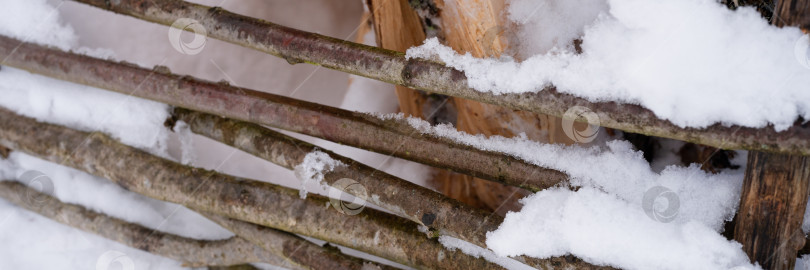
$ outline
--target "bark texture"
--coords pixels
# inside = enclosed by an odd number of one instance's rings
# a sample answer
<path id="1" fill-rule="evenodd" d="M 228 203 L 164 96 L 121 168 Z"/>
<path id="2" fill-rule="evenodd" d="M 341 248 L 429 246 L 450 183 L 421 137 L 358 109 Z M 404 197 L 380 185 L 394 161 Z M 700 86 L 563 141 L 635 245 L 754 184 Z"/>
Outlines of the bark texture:
<path id="1" fill-rule="evenodd" d="M 253 223 L 338 244 L 417 268 L 454 269 L 500 269 L 500 267 L 484 260 L 466 255 L 457 250 L 447 250 L 435 239 L 429 238 L 417 230 L 417 224 L 402 218 L 368 208 L 355 215 L 346 215 L 328 207 L 329 199 L 312 194 L 305 199 L 300 198 L 297 190 L 186 166 L 151 155 L 143 151 L 121 144 L 100 133 L 88 133 L 50 124 L 39 123 L 33 119 L 17 115 L 5 109 L 0 109 L 0 145 L 112 180 L 128 190 L 153 198 L 180 204 L 200 212 L 206 212 Z"/>
<path id="2" fill-rule="evenodd" d="M 758 129 L 734 126 L 728 127 L 717 124 L 704 128 L 681 128 L 665 120 L 658 119 L 652 111 L 637 105 L 608 102 L 593 103 L 581 98 L 557 92 L 553 87 L 534 93 L 496 95 L 477 91 L 469 87 L 464 73 L 434 61 L 419 59 L 406 59 L 402 53 L 354 43 L 286 27 L 229 12 L 219 8 L 213 8 L 181 1 L 161 0 L 120 0 L 116 1 L 98 0 L 75 0 L 97 7 L 161 24 L 170 25 L 179 18 L 189 18 L 199 21 L 207 30 L 210 37 L 262 51 L 286 59 L 291 63 L 305 62 L 382 81 L 439 94 L 463 98 L 525 111 L 562 117 L 567 110 L 574 106 L 587 107 L 598 115 L 602 126 L 641 134 L 668 138 L 712 146 L 723 149 L 741 149 L 806 155 L 810 153 L 810 127 L 798 123 L 785 131 L 777 132 L 771 127 Z"/>
<path id="3" fill-rule="evenodd" d="M 358 270 L 385 269 L 398 269 L 392 267 L 344 255 L 336 248 L 327 246 L 322 247 L 293 234 L 254 224 L 209 213 L 201 213 L 206 217 L 244 239 L 272 253 L 281 255 L 287 260 L 283 263 L 277 265 L 287 268 L 294 268 L 300 266 L 315 270 L 347 269 Z"/>
<path id="4" fill-rule="evenodd" d="M 801 228 L 808 196 L 810 192 L 810 159 L 805 156 L 792 156 L 771 154 L 751 151 L 749 155 L 735 230 L 734 239 L 743 244 L 743 249 L 753 261 L 757 262 L 766 269 L 793 269 L 797 252 L 804 244 L 805 236 Z"/>
<path id="5" fill-rule="evenodd" d="M 1 181 L 0 186 L 0 197 L 16 205 L 63 224 L 92 233 L 137 249 L 183 262 L 185 267 L 220 266 L 227 266 L 260 262 L 282 266 L 285 260 L 239 237 L 234 237 L 222 240 L 197 240 L 166 233 L 125 221 L 86 209 L 79 205 L 63 203 L 57 199 L 16 182 L 8 181 Z M 290 265 L 290 269 L 307 269 Z M 35 201 L 25 199 L 36 197 Z"/>
<path id="6" fill-rule="evenodd" d="M 552 186 L 567 179 L 566 175 L 558 171 L 542 168 L 500 153 L 478 150 L 449 139 L 423 135 L 402 119 L 382 119 L 370 114 L 352 112 L 272 94 L 205 81 L 186 76 L 175 75 L 160 69 L 151 70 L 124 63 L 118 63 L 48 48 L 0 36 L 0 58 L 5 59 L 3 64 L 51 77 L 96 87 L 194 110 L 292 131 L 360 148 L 474 176 L 536 191 Z"/>
<path id="7" fill-rule="evenodd" d="M 304 158 L 308 153 L 318 150 L 347 165 L 324 173 L 324 184 L 339 188 L 335 183 L 344 178 L 351 179 L 361 184 L 368 192 L 366 200 L 397 215 L 405 217 L 421 225 L 437 229 L 443 235 L 449 235 L 485 247 L 486 232 L 495 230 L 503 220 L 500 216 L 478 210 L 446 197 L 436 192 L 365 165 L 302 141 L 254 124 L 236 121 L 212 115 L 175 108 L 174 117 L 187 123 L 192 132 L 211 138 L 291 170 L 303 162 Z"/>

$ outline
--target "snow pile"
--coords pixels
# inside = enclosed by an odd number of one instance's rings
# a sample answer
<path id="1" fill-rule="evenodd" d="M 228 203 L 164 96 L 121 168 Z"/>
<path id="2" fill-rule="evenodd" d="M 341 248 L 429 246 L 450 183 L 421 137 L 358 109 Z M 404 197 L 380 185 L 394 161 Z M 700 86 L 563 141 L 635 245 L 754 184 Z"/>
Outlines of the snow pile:
<path id="1" fill-rule="evenodd" d="M 742 170 L 708 175 L 696 165 L 687 167 L 669 166 L 659 173 L 652 170 L 640 152 L 636 152 L 627 141 L 609 141 L 603 146 L 583 147 L 536 143 L 522 136 L 513 138 L 475 136 L 460 132 L 448 125 L 433 126 L 417 118 L 407 118 L 408 123 L 424 134 L 443 137 L 483 150 L 501 152 L 540 166 L 563 171 L 570 176 L 569 185 L 544 190 L 521 200 L 525 206 L 521 212 L 507 214 L 505 221 L 498 230 L 488 233 L 487 245 L 499 256 L 525 255 L 542 258 L 572 254 L 591 263 L 631 269 L 704 269 L 729 268 L 738 266 L 752 267 L 739 244 L 727 240 L 719 234 L 725 221 L 730 220 L 736 211 L 743 177 Z M 402 114 L 381 115 L 382 119 L 404 118 Z"/>
<path id="2" fill-rule="evenodd" d="M 584 34 L 584 27 L 593 23 L 601 13 L 607 10 L 607 0 L 568 0 L 564 1 L 544 0 L 511 0 L 507 8 L 507 14 L 510 21 L 516 23 L 518 28 L 517 43 L 510 43 L 510 50 L 517 50 L 520 55 L 531 55 L 545 53 L 554 48 L 563 48 L 569 51 L 574 51 L 573 41 Z"/>
<path id="3" fill-rule="evenodd" d="M 302 199 L 306 198 L 308 192 L 306 187 L 310 183 L 314 183 L 322 187 L 325 173 L 329 172 L 339 167 L 347 166 L 343 163 L 333 159 L 327 154 L 323 152 L 315 150 L 315 151 L 308 153 L 300 164 L 295 167 L 295 175 L 302 181 L 300 191 L 299 189 L 299 194 Z"/>
<path id="4" fill-rule="evenodd" d="M 48 4 L 46 0 L 28 0 L 24 1 L 14 0 L 5 0 L 1 1 L 3 7 L 0 11 L 0 34 L 18 39 L 23 41 L 49 45 L 57 47 L 64 50 L 70 49 L 78 43 L 78 38 L 71 27 L 62 25 L 59 20 L 59 14 L 56 8 Z"/>
<path id="5" fill-rule="evenodd" d="M 17 113 L 45 122 L 67 126 L 86 131 L 101 131 L 129 145 L 150 150 L 154 153 L 164 156 L 169 132 L 163 125 L 169 114 L 167 105 L 96 88 L 75 84 L 32 74 L 26 71 L 5 67 L 0 72 L 0 90 L 4 93 L 0 101 L 0 105 Z"/>
<path id="6" fill-rule="evenodd" d="M 743 8 L 733 11 L 713 0 L 685 0 L 681 1 L 649 0 L 608 0 L 609 9 L 599 15 L 595 22 L 585 27 L 582 39 L 582 55 L 560 48 L 532 56 L 522 62 L 494 59 L 477 59 L 468 54 L 459 55 L 435 39 L 427 40 L 423 46 L 408 49 L 409 58 L 436 58 L 466 73 L 470 88 L 499 94 L 539 91 L 550 84 L 559 91 L 582 97 L 593 102 L 610 101 L 639 104 L 653 111 L 658 117 L 683 127 L 705 127 L 714 123 L 733 124 L 751 127 L 764 127 L 772 123 L 777 131 L 792 125 L 798 116 L 810 120 L 810 71 L 793 51 L 802 37 L 801 31 L 796 27 L 778 28 L 770 25 L 752 8 Z M 519 35 L 536 38 L 540 44 L 544 42 L 545 28 L 526 27 Z M 540 7 L 528 20 L 542 23 L 544 18 L 555 17 Z M 581 15 L 586 22 L 591 13 L 587 8 Z"/>
<path id="7" fill-rule="evenodd" d="M 149 150 L 156 154 L 165 156 L 168 132 L 162 125 L 169 115 L 167 105 L 112 92 L 53 79 L 4 66 L 0 72 L 0 90 L 3 94 L 0 105 L 17 113 L 42 121 L 71 127 L 87 131 L 101 131 L 111 135 L 126 144 Z M 64 26 L 59 23 L 58 11 L 44 0 L 18 1 L 2 1 L 4 9 L 0 9 L 0 34 L 12 36 L 18 39 L 57 47 L 61 49 L 69 49 L 77 43 L 77 38 L 69 26 Z"/>

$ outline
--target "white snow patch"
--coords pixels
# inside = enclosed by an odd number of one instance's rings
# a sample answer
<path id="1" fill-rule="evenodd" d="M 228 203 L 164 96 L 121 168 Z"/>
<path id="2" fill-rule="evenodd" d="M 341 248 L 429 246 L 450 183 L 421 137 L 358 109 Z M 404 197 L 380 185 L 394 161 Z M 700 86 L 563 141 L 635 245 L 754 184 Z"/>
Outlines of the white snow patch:
<path id="1" fill-rule="evenodd" d="M 745 7 L 732 11 L 714 0 L 688 0 L 678 1 L 650 0 L 608 0 L 609 9 L 583 30 L 581 55 L 561 48 L 532 56 L 522 62 L 505 59 L 481 59 L 459 54 L 434 39 L 427 40 L 424 45 L 408 49 L 408 58 L 436 58 L 466 73 L 469 86 L 477 90 L 498 94 L 542 91 L 547 85 L 554 85 L 558 91 L 581 97 L 593 102 L 614 101 L 641 105 L 653 111 L 659 118 L 668 120 L 681 127 L 705 127 L 715 123 L 761 128 L 771 123 L 778 132 L 790 127 L 799 116 L 810 120 L 810 71 L 793 51 L 804 34 L 796 27 L 779 28 L 769 25 L 753 8 Z M 525 31 L 517 34 L 529 37 L 540 36 L 538 42 L 543 43 L 544 28 L 525 27 Z M 546 10 L 540 7 L 532 18 L 554 17 L 554 9 Z M 591 13 L 578 14 L 587 20 Z"/>
<path id="2" fill-rule="evenodd" d="M 194 150 L 194 134 L 187 123 L 181 120 L 180 120 L 175 123 L 173 130 L 178 136 L 180 142 L 181 154 L 181 163 L 185 165 L 190 165 L 196 163 L 196 153 Z"/>
<path id="3" fill-rule="evenodd" d="M 448 125 L 432 126 L 419 118 L 406 118 L 401 114 L 378 115 L 384 119 L 404 119 L 423 134 L 448 138 L 479 149 L 504 153 L 539 166 L 559 170 L 570 175 L 569 186 L 580 189 L 575 192 L 562 187 L 545 190 L 522 200 L 524 207 L 521 212 L 508 214 L 500 228 L 488 235 L 487 245 L 499 256 L 527 255 L 542 258 L 571 254 L 592 263 L 635 269 L 657 268 L 686 269 L 692 268 L 750 266 L 739 245 L 724 239 L 719 233 L 736 212 L 743 176 L 742 170 L 710 174 L 703 172 L 696 163 L 688 167 L 668 166 L 659 173 L 653 171 L 640 152 L 634 151 L 631 144 L 625 141 L 609 141 L 603 146 L 586 147 L 575 145 L 567 146 L 534 142 L 522 136 L 507 138 L 497 136 L 469 135 Z M 694 256 L 695 260 L 682 260 L 684 256 Z M 617 251 L 628 255 L 622 258 Z M 665 248 L 653 248 L 656 244 Z"/>
<path id="4" fill-rule="evenodd" d="M 511 270 L 529 270 L 536 269 L 513 259 L 506 257 L 502 257 L 497 255 L 491 251 L 473 244 L 460 239 L 448 236 L 439 236 L 439 242 L 447 248 L 451 250 L 457 249 L 466 254 L 477 258 L 481 258 Z"/>
<path id="5" fill-rule="evenodd" d="M 54 46 L 60 49 L 65 50 L 69 49 L 78 43 L 78 39 L 71 27 L 66 25 L 62 25 L 57 8 L 49 5 L 47 0 L 1 0 L 0 4 L 3 8 L 0 11 L 0 34 L 12 37 L 22 41 Z"/>
<path id="6" fill-rule="evenodd" d="M 574 51 L 573 41 L 583 35 L 585 26 L 592 24 L 600 14 L 607 11 L 607 0 L 568 0 L 564 1 L 542 0 L 511 0 L 506 10 L 509 20 L 517 25 L 517 44 L 510 43 L 510 50 L 516 50 L 523 55 L 530 55 L 545 53 L 554 48 L 563 48 L 569 51 Z"/>
<path id="7" fill-rule="evenodd" d="M 504 222 L 496 231 L 488 233 L 487 245 L 501 256 L 525 255 L 541 258 L 571 254 L 596 265 L 609 265 L 626 269 L 731 269 L 754 269 L 739 243 L 727 240 L 716 231 L 697 220 L 667 223 L 655 221 L 644 214 L 640 205 L 617 198 L 613 195 L 591 187 L 583 187 L 575 192 L 562 187 L 545 190 L 523 199 L 524 206 L 520 213 L 508 213 Z"/>
<path id="8" fill-rule="evenodd" d="M 298 179 L 302 181 L 299 194 L 302 199 L 305 199 L 308 192 L 307 187 L 308 183 L 312 182 L 320 186 L 323 186 L 322 182 L 326 173 L 339 167 L 346 166 L 344 163 L 333 159 L 327 154 L 316 150 L 307 154 L 301 164 L 297 165 L 295 168 L 295 174 Z"/>

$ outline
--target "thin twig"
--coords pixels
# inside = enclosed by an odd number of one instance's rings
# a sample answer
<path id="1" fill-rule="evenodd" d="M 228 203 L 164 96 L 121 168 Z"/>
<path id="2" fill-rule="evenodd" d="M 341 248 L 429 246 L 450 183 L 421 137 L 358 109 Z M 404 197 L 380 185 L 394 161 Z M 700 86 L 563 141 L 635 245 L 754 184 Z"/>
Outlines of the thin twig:
<path id="1" fill-rule="evenodd" d="M 483 151 L 461 144 L 450 139 L 421 134 L 401 118 L 384 120 L 369 114 L 357 113 L 262 92 L 194 79 L 190 77 L 158 72 L 125 63 L 119 63 L 61 51 L 0 36 L 0 59 L 5 58 L 4 64 L 43 75 L 161 102 L 176 106 L 283 129 L 324 139 L 453 171 L 536 191 L 547 188 L 567 179 L 567 175 L 558 171 L 539 167 L 518 159 L 497 152 Z"/>
<path id="2" fill-rule="evenodd" d="M 468 206 L 434 191 L 399 178 L 350 159 L 322 149 L 300 140 L 290 137 L 255 124 L 227 119 L 213 115 L 175 108 L 173 116 L 189 125 L 192 132 L 211 138 L 291 170 L 303 162 L 305 156 L 316 149 L 347 165 L 324 173 L 324 183 L 339 189 L 334 183 L 345 178 L 351 179 L 362 185 L 367 191 L 367 200 L 398 215 L 403 216 L 422 225 L 438 229 L 441 234 L 448 235 L 485 247 L 485 232 L 496 230 L 503 220 L 500 216 L 491 214 Z"/>
<path id="3" fill-rule="evenodd" d="M 77 228 L 144 251 L 183 262 L 184 266 L 191 267 L 214 266 L 227 266 L 261 262 L 282 266 L 285 260 L 239 237 L 234 237 L 222 240 L 200 240 L 187 238 L 154 230 L 137 224 L 128 222 L 86 209 L 79 205 L 63 203 L 57 199 L 13 181 L 1 181 L 0 186 L 0 197 L 16 205 L 39 214 L 45 217 L 72 227 Z M 305 269 L 297 266 L 293 269 Z"/>
<path id="4" fill-rule="evenodd" d="M 305 62 L 386 82 L 435 93 L 464 98 L 521 110 L 562 117 L 568 109 L 574 106 L 584 106 L 597 113 L 602 126 L 626 131 L 702 144 L 724 149 L 741 149 L 805 155 L 810 154 L 810 127 L 798 124 L 782 132 L 777 132 L 771 127 L 758 129 L 717 124 L 703 129 L 679 127 L 668 121 L 657 118 L 653 112 L 638 105 L 609 102 L 592 103 L 584 99 L 557 92 L 553 87 L 534 93 L 496 95 L 477 91 L 469 87 L 464 73 L 437 62 L 419 59 L 406 59 L 402 53 L 354 43 L 278 25 L 258 19 L 240 15 L 221 9 L 175 0 L 120 0 L 116 1 L 100 0 L 73 0 L 118 13 L 169 26 L 177 19 L 190 18 L 199 22 L 207 31 L 208 36 L 284 58 L 291 63 Z"/>
<path id="5" fill-rule="evenodd" d="M 485 260 L 469 256 L 457 250 L 447 250 L 435 239 L 429 238 L 417 230 L 417 224 L 403 218 L 368 208 L 355 215 L 346 215 L 328 207 L 329 199 L 312 193 L 305 199 L 299 198 L 298 191 L 268 183 L 239 178 L 211 171 L 187 166 L 151 155 L 141 150 L 121 144 L 101 133 L 87 133 L 51 124 L 39 123 L 33 119 L 17 115 L 5 109 L 0 109 L 0 145 L 36 156 L 112 180 L 128 190 L 150 197 L 183 205 L 199 212 L 207 212 L 315 238 L 341 245 L 407 265 L 420 268 L 453 269 L 499 269 L 500 267 Z"/>

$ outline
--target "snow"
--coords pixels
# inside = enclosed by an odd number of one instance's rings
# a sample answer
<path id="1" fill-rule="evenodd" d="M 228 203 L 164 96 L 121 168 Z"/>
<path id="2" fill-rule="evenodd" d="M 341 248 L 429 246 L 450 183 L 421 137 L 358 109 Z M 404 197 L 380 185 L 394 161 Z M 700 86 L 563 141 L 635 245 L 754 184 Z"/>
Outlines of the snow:
<path id="1" fill-rule="evenodd" d="M 65 50 L 69 49 L 78 42 L 78 38 L 71 27 L 62 25 L 59 20 L 59 14 L 56 7 L 49 5 L 46 0 L 28 0 L 24 1 L 14 0 L 2 0 L 3 9 L 0 9 L 0 34 L 13 37 L 24 41 L 50 45 Z"/>
<path id="2" fill-rule="evenodd" d="M 404 119 L 421 133 L 450 139 L 483 150 L 501 152 L 539 166 L 559 170 L 571 176 L 568 184 L 542 191 L 521 200 L 524 205 L 522 211 L 508 213 L 503 224 L 495 231 L 488 233 L 487 246 L 500 256 L 526 255 L 541 258 L 571 254 L 592 263 L 631 269 L 704 269 L 740 267 L 752 267 L 739 244 L 725 239 L 721 234 L 724 222 L 731 220 L 737 208 L 743 176 L 743 170 L 730 171 L 713 174 L 702 172 L 698 163 L 687 166 L 669 166 L 656 173 L 644 159 L 641 152 L 634 151 L 630 142 L 616 140 L 588 147 L 538 143 L 527 139 L 522 135 L 512 138 L 465 134 L 448 125 L 433 126 L 417 118 L 404 118 L 403 114 L 377 115 L 384 119 Z"/>
<path id="3" fill-rule="evenodd" d="M 308 184 L 313 183 L 319 186 L 325 185 L 322 183 L 325 174 L 337 168 L 347 166 L 343 163 L 333 159 L 327 154 L 320 151 L 316 150 L 307 154 L 302 162 L 295 167 L 295 174 L 302 182 L 299 194 L 302 199 L 305 199 L 307 195 Z"/>
<path id="4" fill-rule="evenodd" d="M 578 31 L 550 32 L 558 39 L 550 44 L 547 33 L 564 22 L 589 22 L 593 16 L 593 8 L 570 10 L 573 3 L 553 9 L 539 9 L 527 18 L 515 11 L 526 3 L 515 0 L 509 14 L 514 23 L 525 26 L 517 34 L 527 43 L 536 42 L 535 54 L 520 62 L 510 59 L 477 59 L 468 54 L 461 55 L 433 39 L 427 40 L 424 45 L 408 49 L 408 58 L 435 58 L 466 73 L 469 86 L 477 90 L 497 94 L 541 91 L 545 86 L 552 85 L 559 91 L 581 97 L 593 102 L 614 101 L 641 105 L 651 110 L 659 117 L 682 127 L 704 127 L 717 123 L 761 128 L 771 124 L 778 132 L 790 127 L 799 116 L 810 120 L 810 71 L 796 48 L 802 39 L 802 32 L 796 27 L 777 28 L 768 24 L 752 7 L 742 7 L 733 11 L 713 0 L 652 1 L 646 0 L 609 0 L 606 7 L 592 23 L 582 29 L 582 54 L 573 53 L 571 46 L 563 47 Z M 546 52 L 539 50 L 550 45 L 559 45 Z M 564 21 L 553 19 L 568 14 Z M 563 10 L 562 15 L 554 14 L 555 10 Z"/>

